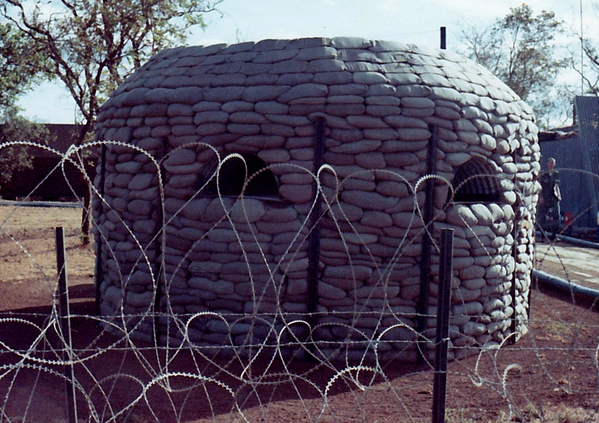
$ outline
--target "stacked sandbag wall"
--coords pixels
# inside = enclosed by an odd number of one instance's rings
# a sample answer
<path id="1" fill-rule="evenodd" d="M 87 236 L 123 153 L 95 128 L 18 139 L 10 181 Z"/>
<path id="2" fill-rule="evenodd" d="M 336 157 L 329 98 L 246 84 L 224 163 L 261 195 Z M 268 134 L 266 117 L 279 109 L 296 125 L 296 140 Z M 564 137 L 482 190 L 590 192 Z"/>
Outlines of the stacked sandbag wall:
<path id="1" fill-rule="evenodd" d="M 454 228 L 455 238 L 451 332 L 454 356 L 465 356 L 483 345 L 492 345 L 525 333 L 534 236 L 532 226 L 536 198 L 539 151 L 532 111 L 510 89 L 477 64 L 447 52 L 397 43 L 350 38 L 313 38 L 171 49 L 159 53 L 117 89 L 99 114 L 96 139 L 108 141 L 96 181 L 99 195 L 93 206 L 97 225 L 99 306 L 103 315 L 116 315 L 116 326 L 127 326 L 135 338 L 231 348 L 283 342 L 318 341 L 318 352 L 330 358 L 344 354 L 415 360 L 418 322 L 424 320 L 424 335 L 434 335 L 439 260 L 438 243 L 441 228 Z M 208 195 L 206 168 L 224 160 L 241 160 L 230 153 L 257 156 L 277 179 L 277 198 Z M 473 160 L 482 163 L 489 174 L 477 177 L 496 180 L 497 196 L 481 202 L 453 202 L 451 184 L 459 167 Z M 429 144 L 435 140 L 432 222 L 425 231 L 422 211 L 427 201 L 424 176 L 431 172 Z M 317 224 L 319 236 L 315 309 L 310 311 L 310 243 Z M 426 253 L 431 261 L 426 310 L 422 311 L 422 257 Z M 322 165 L 316 185 L 316 150 L 323 148 Z M 423 251 L 423 237 L 432 236 L 431 251 Z M 319 220 L 312 219 L 317 201 L 324 212 Z"/>

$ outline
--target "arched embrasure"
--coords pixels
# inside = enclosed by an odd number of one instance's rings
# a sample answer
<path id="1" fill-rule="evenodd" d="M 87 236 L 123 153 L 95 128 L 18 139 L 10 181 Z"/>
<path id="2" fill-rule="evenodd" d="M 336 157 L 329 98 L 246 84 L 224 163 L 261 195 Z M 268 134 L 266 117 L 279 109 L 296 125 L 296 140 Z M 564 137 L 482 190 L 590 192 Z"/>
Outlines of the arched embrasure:
<path id="1" fill-rule="evenodd" d="M 241 195 L 255 197 L 262 197 L 279 198 L 278 184 L 275 176 L 267 167 L 266 163 L 256 155 L 247 153 L 242 153 L 237 156 L 227 157 L 223 162 L 218 173 L 219 179 L 218 187 L 216 177 L 209 182 L 204 191 L 206 195 L 212 195 L 237 196 Z M 205 182 L 218 170 L 218 163 L 216 159 L 212 162 L 206 164 L 201 180 Z"/>
<path id="2" fill-rule="evenodd" d="M 481 202 L 485 203 L 492 202 L 499 202 L 501 198 L 501 187 L 496 173 L 489 164 L 483 158 L 475 157 L 458 167 L 455 172 L 455 177 L 453 182 L 454 190 L 454 202 Z"/>

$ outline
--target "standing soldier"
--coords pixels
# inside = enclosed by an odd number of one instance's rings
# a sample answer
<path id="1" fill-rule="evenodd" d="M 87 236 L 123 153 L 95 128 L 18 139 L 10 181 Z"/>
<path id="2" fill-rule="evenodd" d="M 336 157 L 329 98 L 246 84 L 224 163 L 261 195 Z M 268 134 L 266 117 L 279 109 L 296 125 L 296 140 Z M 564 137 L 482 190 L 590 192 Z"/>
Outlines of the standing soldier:
<path id="1" fill-rule="evenodd" d="M 558 229 L 559 231 L 560 215 L 560 210 L 559 203 L 561 200 L 561 195 L 559 185 L 559 172 L 554 170 L 556 162 L 555 158 L 548 158 L 547 163 L 547 170 L 540 175 L 540 183 L 542 188 L 539 202 L 538 213 L 539 223 L 542 231 L 551 232 L 551 239 L 555 240 Z"/>

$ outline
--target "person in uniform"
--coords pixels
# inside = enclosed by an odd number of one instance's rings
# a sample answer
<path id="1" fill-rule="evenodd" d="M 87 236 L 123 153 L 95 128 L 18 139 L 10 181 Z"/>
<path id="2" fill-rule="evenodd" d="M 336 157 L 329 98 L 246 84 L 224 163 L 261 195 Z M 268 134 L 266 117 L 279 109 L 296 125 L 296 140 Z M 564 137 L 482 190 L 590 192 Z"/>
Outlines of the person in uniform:
<path id="1" fill-rule="evenodd" d="M 546 171 L 541 173 L 539 180 L 542 188 L 538 208 L 538 219 L 542 231 L 551 234 L 551 239 L 554 240 L 559 229 L 560 221 L 560 208 L 559 204 L 561 200 L 561 196 L 559 184 L 559 172 L 555 170 L 556 160 L 553 158 L 548 158 L 546 163 L 547 167 Z"/>

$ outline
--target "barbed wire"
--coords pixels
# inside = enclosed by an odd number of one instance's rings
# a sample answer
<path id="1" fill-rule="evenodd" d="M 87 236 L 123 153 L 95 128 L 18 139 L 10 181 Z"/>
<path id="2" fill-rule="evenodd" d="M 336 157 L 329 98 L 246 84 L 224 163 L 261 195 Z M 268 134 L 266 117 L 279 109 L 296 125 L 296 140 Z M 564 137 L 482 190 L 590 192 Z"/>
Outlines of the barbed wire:
<path id="1" fill-rule="evenodd" d="M 10 228 L 28 201 L 16 202 L 0 219 L 0 237 L 23 254 L 37 270 L 38 288 L 50 294 L 44 311 L 23 311 L 11 307 L 0 312 L 0 422 L 66 421 L 63 385 L 74 387 L 78 420 L 91 422 L 286 421 L 430 421 L 433 364 L 425 353 L 423 363 L 415 362 L 420 344 L 427 352 L 435 348 L 434 330 L 417 331 L 411 322 L 420 318 L 431 321 L 437 315 L 390 306 L 392 273 L 401 270 L 401 260 L 424 235 L 431 238 L 433 251 L 439 251 L 436 225 L 440 217 L 439 209 L 430 224 L 422 224 L 425 218 L 417 195 L 429 181 L 448 190 L 442 213 L 461 204 L 453 198 L 473 178 L 499 178 L 491 173 L 467 178 L 456 187 L 441 175 L 426 175 L 411 183 L 400 173 L 387 170 L 362 171 L 341 177 L 333 166 L 325 165 L 315 173 L 296 164 L 272 165 L 250 175 L 243 155 L 221 156 L 215 148 L 201 143 L 187 144 L 176 149 L 211 149 L 218 165 L 175 210 L 167 210 L 163 164 L 174 152 L 159 158 L 138 147 L 115 141 L 102 141 L 71 148 L 65 155 L 41 145 L 59 158 L 60 169 L 74 197 L 81 200 L 65 169 L 66 162 L 73 164 L 87 182 L 105 213 L 112 212 L 139 254 L 132 266 L 116 268 L 123 291 L 134 288 L 134 270 L 141 264 L 148 270 L 152 297 L 141 313 L 128 309 L 123 293 L 113 315 L 79 314 L 59 315 L 55 281 L 23 234 Z M 533 288 L 527 334 L 516 341 L 514 332 L 498 342 L 478 345 L 451 343 L 449 421 L 551 421 L 560 411 L 587 423 L 596 420 L 599 397 L 599 320 L 592 306 L 558 300 Z M 364 302 L 345 310 L 286 311 L 278 299 L 271 309 L 260 310 L 272 288 L 277 299 L 290 289 L 278 276 L 304 258 L 300 245 L 305 244 L 316 225 L 330 219 L 331 230 L 336 231 L 349 264 L 348 283 L 359 281 L 358 267 L 366 259 L 353 256 L 351 245 L 360 245 L 374 269 Z M 182 312 L 173 307 L 176 297 L 169 289 L 195 249 L 224 224 L 230 228 L 246 268 L 253 311 L 213 310 Z M 128 149 L 147 158 L 156 176 L 160 225 L 150 237 L 141 241 L 136 231 L 93 182 L 95 176 L 87 174 L 80 156 L 83 150 L 102 147 Z M 264 172 L 282 173 L 284 169 L 308 176 L 318 193 L 305 209 L 304 218 L 273 263 L 254 227 L 244 227 L 251 219 L 244 192 Z M 345 187 L 366 176 L 402 183 L 412 201 L 411 216 L 387 261 L 379 260 L 368 238 L 340 204 Z M 164 252 L 169 228 L 193 201 L 203 196 L 214 181 L 223 212 L 175 263 L 151 255 L 150 247 L 158 242 Z M 221 173 L 228 160 L 242 160 L 247 171 L 241 192 L 234 200 L 221 192 Z M 550 244 L 550 249 L 537 256 L 536 268 L 550 266 L 545 257 L 554 254 L 568 281 L 572 282 L 569 266 L 561 257 L 560 245 Z M 102 227 L 97 214 L 92 217 L 97 240 L 108 248 L 107 257 L 118 257 L 118 251 L 110 243 L 110 230 Z M 489 259 L 495 256 L 465 218 L 458 216 Z M 70 321 L 72 346 L 60 326 L 61 318 Z M 53 404 L 57 407 L 40 414 L 38 404 Z M 254 273 L 256 263 L 265 266 L 266 277 Z M 321 212 L 310 221 L 319 199 L 324 204 Z M 472 316 L 473 326 L 484 320 L 482 314 Z M 158 307 L 157 293 L 163 296 L 165 307 Z M 198 337 L 198 333 L 212 333 L 211 338 Z M 467 303 L 455 297 L 453 306 Z M 375 310 L 367 305 L 369 300 L 379 305 Z M 374 297 L 377 286 L 383 290 L 381 296 Z M 9 144 L 33 146 L 29 141 Z M 172 265 L 170 276 L 165 273 L 166 265 Z M 395 359 L 382 359 L 394 351 Z M 63 371 L 73 369 L 74 379 Z M 450 322 L 450 332 L 460 330 Z M 358 325 L 368 318 L 369 326 Z"/>

